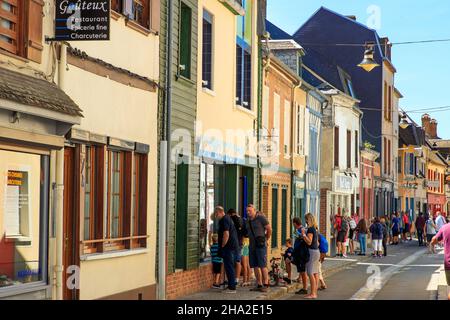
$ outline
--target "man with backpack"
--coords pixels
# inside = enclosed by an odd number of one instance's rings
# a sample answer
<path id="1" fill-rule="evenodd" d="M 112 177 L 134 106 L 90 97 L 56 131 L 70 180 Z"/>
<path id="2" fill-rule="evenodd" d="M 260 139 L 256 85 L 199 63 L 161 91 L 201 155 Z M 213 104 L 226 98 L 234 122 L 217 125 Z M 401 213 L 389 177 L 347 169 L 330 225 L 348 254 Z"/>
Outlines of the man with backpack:
<path id="1" fill-rule="evenodd" d="M 346 252 L 347 248 L 346 244 L 350 227 L 349 222 L 347 217 L 342 217 L 341 220 L 341 227 L 339 232 L 338 233 L 338 240 L 337 238 L 338 244 L 338 255 L 339 257 L 339 252 L 341 257 L 347 258 Z"/>
<path id="2" fill-rule="evenodd" d="M 308 285 L 307 280 L 306 265 L 309 260 L 309 251 L 307 246 L 305 242 L 301 237 L 303 226 L 300 218 L 296 217 L 293 220 L 293 225 L 295 229 L 295 238 L 293 256 L 293 263 L 296 265 L 299 276 L 297 282 L 301 281 L 303 286 L 300 290 L 296 292 L 296 294 L 303 295 L 308 293 Z"/>
<path id="3" fill-rule="evenodd" d="M 318 290 L 326 290 L 327 286 L 324 280 L 322 270 L 322 266 L 327 254 L 329 250 L 329 245 L 327 239 L 321 234 L 319 234 L 319 249 L 320 253 L 319 276 L 319 282 L 320 286 L 319 286 Z"/>
<path id="4" fill-rule="evenodd" d="M 241 262 L 242 258 L 243 238 L 246 233 L 245 228 L 245 226 L 242 218 L 240 217 L 235 209 L 230 209 L 227 213 L 231 218 L 234 224 L 237 233 L 239 245 L 239 253 L 236 258 L 236 283 L 238 286 L 241 273 L 242 266 Z"/>

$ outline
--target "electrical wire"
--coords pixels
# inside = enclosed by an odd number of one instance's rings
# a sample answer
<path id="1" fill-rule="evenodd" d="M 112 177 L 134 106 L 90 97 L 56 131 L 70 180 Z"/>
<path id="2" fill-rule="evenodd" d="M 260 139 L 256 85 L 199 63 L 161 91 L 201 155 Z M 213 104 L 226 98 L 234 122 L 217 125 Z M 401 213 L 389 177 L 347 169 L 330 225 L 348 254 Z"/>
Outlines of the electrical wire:
<path id="1" fill-rule="evenodd" d="M 433 43 L 450 42 L 450 38 L 447 38 L 443 39 L 438 39 L 422 40 L 414 41 L 394 42 L 390 42 L 386 44 L 380 44 L 381 46 L 390 45 L 392 46 L 403 45 L 418 44 Z M 366 47 L 367 43 L 363 44 L 357 43 L 301 43 L 302 46 L 339 46 L 360 47 Z"/>

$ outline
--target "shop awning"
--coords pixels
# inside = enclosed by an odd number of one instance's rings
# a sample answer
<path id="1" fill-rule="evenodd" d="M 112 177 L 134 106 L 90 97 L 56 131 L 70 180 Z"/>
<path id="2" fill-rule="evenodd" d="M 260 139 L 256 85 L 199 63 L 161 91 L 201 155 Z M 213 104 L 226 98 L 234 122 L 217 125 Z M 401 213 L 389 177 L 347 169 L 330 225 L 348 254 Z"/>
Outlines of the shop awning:
<path id="1" fill-rule="evenodd" d="M 82 117 L 82 111 L 76 103 L 62 90 L 55 84 L 48 81 L 3 68 L 0 68 L 0 108 L 15 109 L 8 106 L 8 103 L 1 103 L 1 100 L 5 101 L 14 102 L 20 105 L 39 108 L 41 111 L 45 111 L 49 113 L 49 118 L 55 118 L 54 114 L 64 115 L 63 119 L 67 119 L 69 123 L 71 118 L 77 118 Z M 19 109 L 20 112 L 28 113 L 27 110 Z M 45 112 L 38 114 L 46 118 Z M 32 110 L 28 110 L 32 114 L 37 114 Z"/>

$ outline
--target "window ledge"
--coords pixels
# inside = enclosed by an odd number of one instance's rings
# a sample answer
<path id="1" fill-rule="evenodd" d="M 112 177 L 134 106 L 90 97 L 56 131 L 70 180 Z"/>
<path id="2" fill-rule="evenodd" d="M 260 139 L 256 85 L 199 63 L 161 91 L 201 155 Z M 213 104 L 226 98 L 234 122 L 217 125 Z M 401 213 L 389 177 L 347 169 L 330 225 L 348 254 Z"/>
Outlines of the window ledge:
<path id="1" fill-rule="evenodd" d="M 151 32 L 152 31 L 142 26 L 133 20 L 127 20 L 126 18 L 125 23 L 125 25 L 134 30 L 146 36 L 148 36 Z"/>
<path id="2" fill-rule="evenodd" d="M 216 97 L 216 92 L 210 89 L 204 87 L 203 86 L 202 91 L 205 93 L 213 97 Z"/>
<path id="3" fill-rule="evenodd" d="M 0 299 L 3 298 L 19 295 L 25 294 L 38 291 L 48 290 L 51 287 L 42 281 L 26 284 L 20 284 L 2 288 L 0 288 Z"/>
<path id="4" fill-rule="evenodd" d="M 247 114 L 248 115 L 254 117 L 256 117 L 256 115 L 253 110 L 250 110 L 246 108 L 241 106 L 242 105 L 236 105 L 235 108 L 237 110 Z"/>
<path id="5" fill-rule="evenodd" d="M 0 55 L 3 55 L 12 58 L 16 59 L 22 62 L 28 63 L 31 61 L 21 56 L 16 55 L 5 50 L 1 49 L 0 50 Z"/>
<path id="6" fill-rule="evenodd" d="M 87 261 L 102 260 L 115 258 L 131 256 L 149 253 L 149 249 L 145 248 L 141 248 L 143 249 L 125 250 L 112 252 L 102 253 L 98 253 L 80 256 L 80 260 L 83 261 Z"/>
<path id="7" fill-rule="evenodd" d="M 181 80 L 181 82 L 185 82 L 187 84 L 195 85 L 196 83 L 196 82 L 178 73 L 177 72 L 176 79 L 177 81 Z"/>

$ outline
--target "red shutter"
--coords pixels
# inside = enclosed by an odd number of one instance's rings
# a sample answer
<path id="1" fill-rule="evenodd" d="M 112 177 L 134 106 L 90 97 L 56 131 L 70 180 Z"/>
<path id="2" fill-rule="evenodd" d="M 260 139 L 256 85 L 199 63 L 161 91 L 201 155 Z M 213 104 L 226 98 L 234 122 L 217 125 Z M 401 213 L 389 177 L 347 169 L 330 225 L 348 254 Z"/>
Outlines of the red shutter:
<path id="1" fill-rule="evenodd" d="M 160 0 L 150 0 L 150 30 L 159 33 L 160 29 Z"/>
<path id="2" fill-rule="evenodd" d="M 27 8 L 28 24 L 26 48 L 26 56 L 28 59 L 41 64 L 43 47 L 42 43 L 43 33 L 43 10 L 44 2 L 41 0 L 27 0 Z"/>

